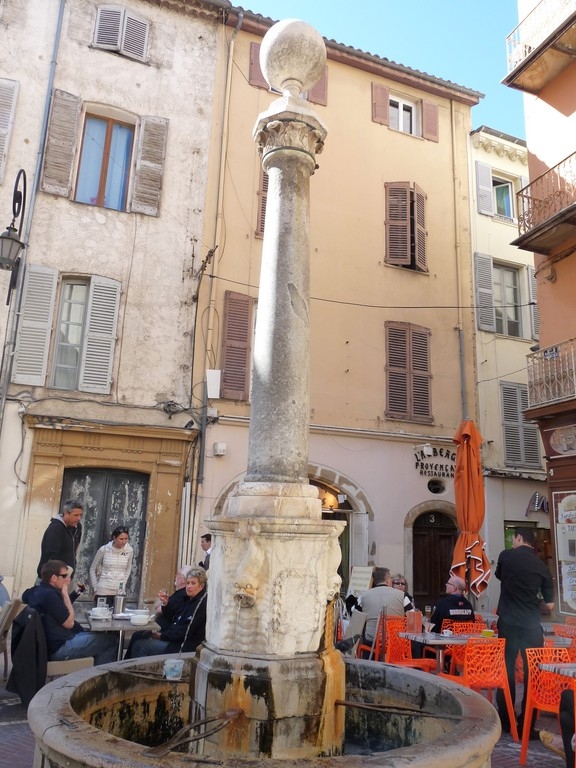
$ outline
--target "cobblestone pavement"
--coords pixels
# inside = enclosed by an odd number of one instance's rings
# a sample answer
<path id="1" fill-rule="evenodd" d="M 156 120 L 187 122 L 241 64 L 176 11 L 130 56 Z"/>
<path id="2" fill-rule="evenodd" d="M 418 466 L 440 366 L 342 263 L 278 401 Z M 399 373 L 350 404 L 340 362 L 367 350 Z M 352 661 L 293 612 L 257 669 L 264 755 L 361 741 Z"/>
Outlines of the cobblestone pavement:
<path id="1" fill-rule="evenodd" d="M 25 708 L 16 695 L 6 691 L 4 682 L 0 680 L 0 768 L 33 768 L 35 742 L 27 721 Z M 520 745 L 515 743 L 509 735 L 502 735 L 492 754 L 492 768 L 508 768 L 519 765 Z M 564 768 L 565 764 L 563 759 L 544 747 L 539 741 L 532 741 L 529 745 L 526 767 L 531 768 Z M 540 717 L 536 727 L 558 732 L 557 718 L 545 714 Z M 517 700 L 522 695 L 520 691 Z"/>

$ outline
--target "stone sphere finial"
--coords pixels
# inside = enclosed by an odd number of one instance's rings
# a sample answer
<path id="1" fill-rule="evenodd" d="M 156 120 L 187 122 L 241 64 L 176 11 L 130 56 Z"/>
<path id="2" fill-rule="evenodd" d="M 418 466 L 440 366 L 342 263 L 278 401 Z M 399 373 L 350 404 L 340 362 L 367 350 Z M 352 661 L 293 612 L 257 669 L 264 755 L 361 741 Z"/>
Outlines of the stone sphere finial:
<path id="1" fill-rule="evenodd" d="M 277 23 L 269 29 L 263 39 L 260 51 L 260 63 L 263 74 L 270 86 L 286 95 L 296 96 L 312 87 L 320 78 L 324 70 L 326 59 L 326 48 L 322 37 L 318 31 L 305 22 L 297 19 L 288 19 Z"/>

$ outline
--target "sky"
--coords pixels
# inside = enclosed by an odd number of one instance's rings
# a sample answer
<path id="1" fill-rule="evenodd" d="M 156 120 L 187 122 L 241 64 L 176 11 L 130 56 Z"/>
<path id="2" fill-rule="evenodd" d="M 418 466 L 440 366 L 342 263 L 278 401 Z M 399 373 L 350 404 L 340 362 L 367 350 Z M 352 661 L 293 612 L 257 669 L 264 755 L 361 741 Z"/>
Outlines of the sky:
<path id="1" fill-rule="evenodd" d="M 506 52 L 506 38 L 518 24 L 517 0 L 483 0 L 482 4 L 469 0 L 328 0 L 246 0 L 235 4 L 275 20 L 298 18 L 312 25 L 324 37 L 395 62 L 485 94 L 484 98 L 472 110 L 472 129 L 484 125 L 519 138 L 525 138 L 522 94 L 500 83 L 507 73 Z"/>

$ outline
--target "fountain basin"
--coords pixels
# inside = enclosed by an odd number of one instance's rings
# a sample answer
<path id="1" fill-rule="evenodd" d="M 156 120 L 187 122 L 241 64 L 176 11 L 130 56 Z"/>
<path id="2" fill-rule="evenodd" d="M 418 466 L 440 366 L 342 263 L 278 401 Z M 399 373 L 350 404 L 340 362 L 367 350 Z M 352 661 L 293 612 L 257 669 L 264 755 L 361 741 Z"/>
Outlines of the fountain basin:
<path id="1" fill-rule="evenodd" d="M 163 665 L 167 655 L 127 661 L 81 670 L 46 685 L 34 698 L 28 710 L 28 718 L 39 749 L 46 758 L 43 766 L 54 768 L 107 768 L 121 764 L 131 768 L 150 768 L 161 764 L 166 768 L 189 768 L 193 756 L 188 752 L 170 752 L 166 757 L 146 756 L 147 749 L 166 740 L 189 721 L 193 702 L 189 691 L 195 656 L 185 655 L 184 675 L 180 681 L 163 680 Z M 500 735 L 499 719 L 493 706 L 478 694 L 440 678 L 415 670 L 372 662 L 352 660 L 346 663 L 346 740 L 344 756 L 289 760 L 291 768 L 310 768 L 311 763 L 350 768 L 406 767 L 489 768 L 491 752 Z M 249 768 L 266 762 L 271 768 L 287 765 L 285 760 L 213 755 L 223 765 Z M 435 714 L 431 717 L 398 711 L 406 707 Z M 363 709 L 366 704 L 387 707 L 388 712 Z"/>

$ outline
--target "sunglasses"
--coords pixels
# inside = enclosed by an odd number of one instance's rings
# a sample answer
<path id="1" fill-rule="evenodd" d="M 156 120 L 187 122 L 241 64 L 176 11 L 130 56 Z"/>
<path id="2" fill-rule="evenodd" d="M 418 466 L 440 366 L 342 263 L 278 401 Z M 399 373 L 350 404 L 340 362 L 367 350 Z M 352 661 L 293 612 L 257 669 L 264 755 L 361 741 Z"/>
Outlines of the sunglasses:
<path id="1" fill-rule="evenodd" d="M 58 574 L 56 575 L 60 578 L 66 578 L 68 577 L 68 573 L 67 572 L 63 574 Z"/>
<path id="2" fill-rule="evenodd" d="M 394 581 L 393 584 L 395 585 L 406 586 L 406 582 L 396 581 Z"/>

